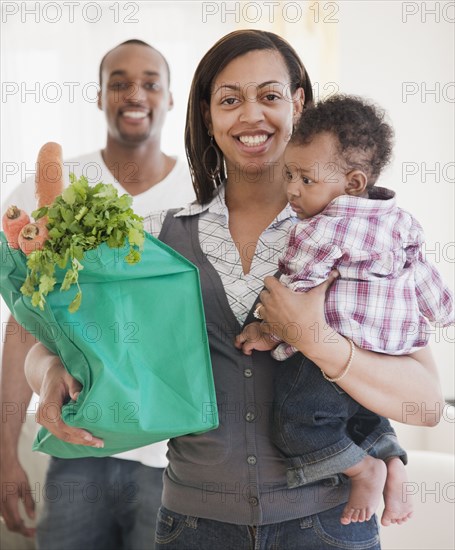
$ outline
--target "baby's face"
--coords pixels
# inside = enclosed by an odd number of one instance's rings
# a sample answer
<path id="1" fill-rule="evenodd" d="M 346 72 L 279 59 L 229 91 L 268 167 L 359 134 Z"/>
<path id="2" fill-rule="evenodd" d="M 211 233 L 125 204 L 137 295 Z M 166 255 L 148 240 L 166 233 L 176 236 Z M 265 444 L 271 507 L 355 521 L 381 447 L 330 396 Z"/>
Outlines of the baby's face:
<path id="1" fill-rule="evenodd" d="M 287 192 L 289 203 L 300 219 L 309 218 L 319 213 L 335 198 L 344 194 L 348 183 L 346 175 L 346 167 L 341 164 L 337 154 L 337 142 L 334 135 L 326 131 L 315 136 L 310 143 L 302 145 L 289 144 L 285 151 L 285 161 L 287 177 Z"/>

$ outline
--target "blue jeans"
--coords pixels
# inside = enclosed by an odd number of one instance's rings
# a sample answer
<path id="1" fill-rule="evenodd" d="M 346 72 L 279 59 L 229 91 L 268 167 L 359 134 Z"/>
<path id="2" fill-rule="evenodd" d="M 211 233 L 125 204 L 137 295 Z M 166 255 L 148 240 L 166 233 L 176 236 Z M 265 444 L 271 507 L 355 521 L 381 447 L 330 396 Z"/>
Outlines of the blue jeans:
<path id="1" fill-rule="evenodd" d="M 161 502 L 163 469 L 144 466 L 138 462 L 108 457 L 108 458 L 51 459 L 45 484 L 40 494 L 44 500 L 44 511 L 38 522 L 37 529 L 37 546 L 39 550 L 148 550 L 152 547 L 155 534 L 155 518 Z"/>
<path id="2" fill-rule="evenodd" d="M 355 523 L 345 526 L 339 522 L 345 503 L 329 510 L 310 516 L 275 524 L 256 526 L 237 525 L 177 514 L 161 507 L 158 513 L 156 531 L 155 550 L 313 550 L 358 550 L 363 549 L 380 550 L 379 532 L 376 516 L 364 523 Z"/>
<path id="3" fill-rule="evenodd" d="M 289 489 L 339 474 L 362 460 L 367 454 L 384 460 L 393 456 L 400 457 L 405 464 L 407 460 L 405 451 L 399 445 L 395 433 L 388 420 L 373 413 L 362 407 L 337 385 L 326 380 L 317 366 L 301 354 L 302 360 L 298 368 L 289 360 L 283 362 L 276 368 L 273 425 L 273 441 L 288 459 L 287 481 Z"/>

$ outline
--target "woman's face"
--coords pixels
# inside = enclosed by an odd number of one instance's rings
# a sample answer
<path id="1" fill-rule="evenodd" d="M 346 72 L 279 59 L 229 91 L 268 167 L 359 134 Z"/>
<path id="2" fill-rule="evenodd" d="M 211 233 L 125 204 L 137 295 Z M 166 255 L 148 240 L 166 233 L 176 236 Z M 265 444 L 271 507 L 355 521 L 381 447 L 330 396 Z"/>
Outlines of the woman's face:
<path id="1" fill-rule="evenodd" d="M 300 114 L 303 103 L 303 90 L 299 89 L 293 96 L 290 87 L 290 79 L 286 65 L 280 54 L 272 50 L 254 50 L 233 60 L 222 70 L 213 83 L 210 105 L 205 108 L 205 119 L 208 127 L 225 158 L 228 172 L 240 170 L 257 175 L 259 171 L 273 164 L 281 165 L 283 154 L 292 129 L 293 117 Z"/>

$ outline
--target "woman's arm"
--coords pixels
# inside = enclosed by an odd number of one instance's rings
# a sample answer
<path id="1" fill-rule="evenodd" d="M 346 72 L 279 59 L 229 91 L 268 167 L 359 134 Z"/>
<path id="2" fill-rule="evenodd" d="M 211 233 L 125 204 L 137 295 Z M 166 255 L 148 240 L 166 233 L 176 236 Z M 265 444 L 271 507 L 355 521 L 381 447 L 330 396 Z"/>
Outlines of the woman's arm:
<path id="1" fill-rule="evenodd" d="M 435 426 L 439 421 L 443 410 L 444 404 L 437 368 L 429 348 L 424 348 L 412 354 L 404 356 L 393 356 L 372 352 L 357 348 L 349 372 L 337 384 L 359 403 L 373 412 L 400 422 L 416 425 Z M 325 323 L 324 302 L 327 289 L 336 277 L 336 271 L 326 282 L 305 293 L 297 293 L 287 288 L 273 277 L 266 277 L 265 282 L 266 290 L 262 291 L 260 297 L 262 305 L 261 314 L 266 323 L 266 329 L 293 345 L 323 370 L 328 377 L 334 378 L 340 375 L 349 360 L 351 349 L 349 342 Z"/>
<path id="2" fill-rule="evenodd" d="M 76 401 L 82 386 L 68 373 L 57 356 L 53 354 L 41 343 L 37 343 L 30 350 L 25 361 L 25 375 L 30 386 L 40 397 L 36 418 L 37 422 L 42 425 L 58 438 L 70 443 L 96 447 L 104 447 L 103 441 L 83 429 L 71 427 L 64 423 L 61 417 L 61 408 L 70 398 Z"/>

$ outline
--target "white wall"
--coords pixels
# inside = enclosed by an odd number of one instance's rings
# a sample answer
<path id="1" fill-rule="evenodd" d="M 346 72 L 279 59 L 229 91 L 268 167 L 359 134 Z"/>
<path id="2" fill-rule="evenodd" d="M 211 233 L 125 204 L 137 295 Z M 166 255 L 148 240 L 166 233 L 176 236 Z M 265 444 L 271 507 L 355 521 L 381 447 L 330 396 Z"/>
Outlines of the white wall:
<path id="1" fill-rule="evenodd" d="M 2 11 L 1 189 L 3 197 L 32 171 L 37 151 L 43 142 L 53 140 L 62 143 L 66 158 L 104 146 L 106 131 L 104 117 L 94 104 L 99 61 L 108 49 L 129 38 L 140 38 L 160 49 L 170 62 L 175 106 L 170 115 L 162 138 L 165 152 L 183 155 L 183 131 L 189 85 L 198 60 L 217 39 L 235 28 L 255 27 L 274 31 L 288 38 L 305 61 L 318 95 L 341 91 L 368 96 L 387 109 L 396 131 L 395 159 L 382 182 L 398 191 L 400 204 L 419 218 L 427 233 L 429 250 L 437 249 L 436 255 L 429 254 L 453 289 L 454 278 L 454 169 L 453 164 L 454 136 L 454 55 L 453 32 L 449 20 L 454 18 L 453 2 L 347 1 L 337 2 L 267 2 L 73 2 L 73 9 L 53 2 L 2 2 Z M 454 398 L 454 329 L 445 329 L 432 337 L 432 347 L 439 365 L 447 397 Z M 436 97 L 422 92 L 439 86 L 440 93 Z M 439 18 L 424 11 L 437 7 Z M 439 163 L 437 174 L 424 173 Z M 410 92 L 403 98 L 403 86 Z"/>

